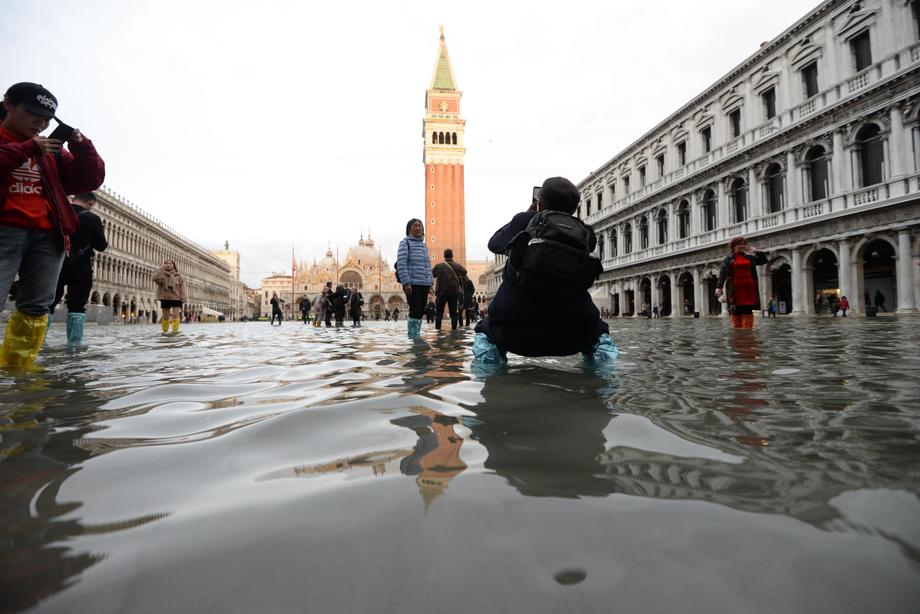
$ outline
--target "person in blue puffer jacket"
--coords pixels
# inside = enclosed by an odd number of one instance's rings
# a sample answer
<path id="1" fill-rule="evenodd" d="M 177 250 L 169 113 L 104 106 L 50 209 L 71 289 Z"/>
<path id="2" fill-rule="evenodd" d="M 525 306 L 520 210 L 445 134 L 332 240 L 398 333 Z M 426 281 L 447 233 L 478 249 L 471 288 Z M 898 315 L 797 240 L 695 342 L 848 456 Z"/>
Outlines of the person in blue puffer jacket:
<path id="1" fill-rule="evenodd" d="M 424 227 L 421 220 L 413 218 L 406 224 L 406 237 L 400 241 L 397 252 L 396 271 L 403 288 L 409 306 L 408 327 L 408 334 L 412 339 L 420 336 L 421 325 L 430 289 L 433 283 L 432 269 L 427 246 L 424 241 Z"/>

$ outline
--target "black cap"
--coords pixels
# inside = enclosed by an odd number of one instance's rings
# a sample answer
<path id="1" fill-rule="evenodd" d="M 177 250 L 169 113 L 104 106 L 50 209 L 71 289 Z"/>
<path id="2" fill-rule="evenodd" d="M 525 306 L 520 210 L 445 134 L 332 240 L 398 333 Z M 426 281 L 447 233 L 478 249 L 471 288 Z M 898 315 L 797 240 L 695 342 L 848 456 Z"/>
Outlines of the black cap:
<path id="1" fill-rule="evenodd" d="M 576 186 L 570 181 L 562 177 L 553 177 L 544 181 L 539 193 L 539 201 L 548 209 L 571 213 L 575 211 L 580 200 L 580 195 Z"/>
<path id="2" fill-rule="evenodd" d="M 39 84 L 27 82 L 21 82 L 11 86 L 6 92 L 6 96 L 13 105 L 22 104 L 29 112 L 49 119 L 55 116 L 58 106 L 58 102 L 55 96 L 48 90 Z"/>

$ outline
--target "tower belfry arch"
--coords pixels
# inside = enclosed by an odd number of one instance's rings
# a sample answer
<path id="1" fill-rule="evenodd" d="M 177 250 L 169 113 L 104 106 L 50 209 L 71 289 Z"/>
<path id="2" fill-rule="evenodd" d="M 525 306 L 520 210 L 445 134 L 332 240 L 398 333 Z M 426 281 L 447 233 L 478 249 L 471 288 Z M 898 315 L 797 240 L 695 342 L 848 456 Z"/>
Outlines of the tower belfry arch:
<path id="1" fill-rule="evenodd" d="M 458 87 L 447 50 L 443 26 L 441 26 L 438 54 L 429 88 L 426 93 L 426 102 L 422 134 L 424 141 L 423 161 L 425 168 L 425 210 L 421 218 L 425 223 L 427 245 L 433 261 L 439 261 L 445 248 L 452 248 L 456 261 L 466 265 L 464 182 L 464 132 L 465 122 L 460 113 L 461 92 Z"/>

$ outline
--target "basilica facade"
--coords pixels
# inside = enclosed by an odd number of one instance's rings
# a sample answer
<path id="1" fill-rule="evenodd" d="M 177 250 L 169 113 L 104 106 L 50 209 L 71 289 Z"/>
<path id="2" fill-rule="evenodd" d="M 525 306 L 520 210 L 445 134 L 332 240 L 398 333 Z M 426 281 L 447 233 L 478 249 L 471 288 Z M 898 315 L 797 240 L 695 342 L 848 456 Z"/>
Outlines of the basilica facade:
<path id="1" fill-rule="evenodd" d="M 826 0 L 578 184 L 582 197 L 578 215 L 595 228 L 604 271 L 592 291 L 595 302 L 615 315 L 636 315 L 655 306 L 666 316 L 724 315 L 724 306 L 715 295 L 717 274 L 732 238 L 742 236 L 769 255 L 769 262 L 758 269 L 762 305 L 774 297 L 781 313 L 811 315 L 846 296 L 855 314 L 879 309 L 916 313 L 920 292 L 920 2 L 900 0 Z"/>

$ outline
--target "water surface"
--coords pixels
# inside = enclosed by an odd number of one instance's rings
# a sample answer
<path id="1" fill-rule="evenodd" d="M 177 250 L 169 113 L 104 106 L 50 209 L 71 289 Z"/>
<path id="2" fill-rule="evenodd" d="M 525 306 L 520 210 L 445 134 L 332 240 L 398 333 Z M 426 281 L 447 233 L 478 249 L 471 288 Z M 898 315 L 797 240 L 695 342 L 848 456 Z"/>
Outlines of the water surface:
<path id="1" fill-rule="evenodd" d="M 438 333 L 426 327 L 421 343 L 405 339 L 405 323 L 370 323 L 362 329 L 317 329 L 290 322 L 273 328 L 264 323 L 185 326 L 178 336 L 161 336 L 153 326 L 87 327 L 88 350 L 68 352 L 60 327 L 50 333 L 40 373 L 0 375 L 0 610 L 47 612 L 664 612 L 912 612 L 920 597 L 920 318 L 758 320 L 754 331 L 732 331 L 725 320 L 616 320 L 610 328 L 623 353 L 614 369 L 598 373 L 575 359 L 513 359 L 506 372 L 485 376 L 470 371 L 471 330 Z"/>

